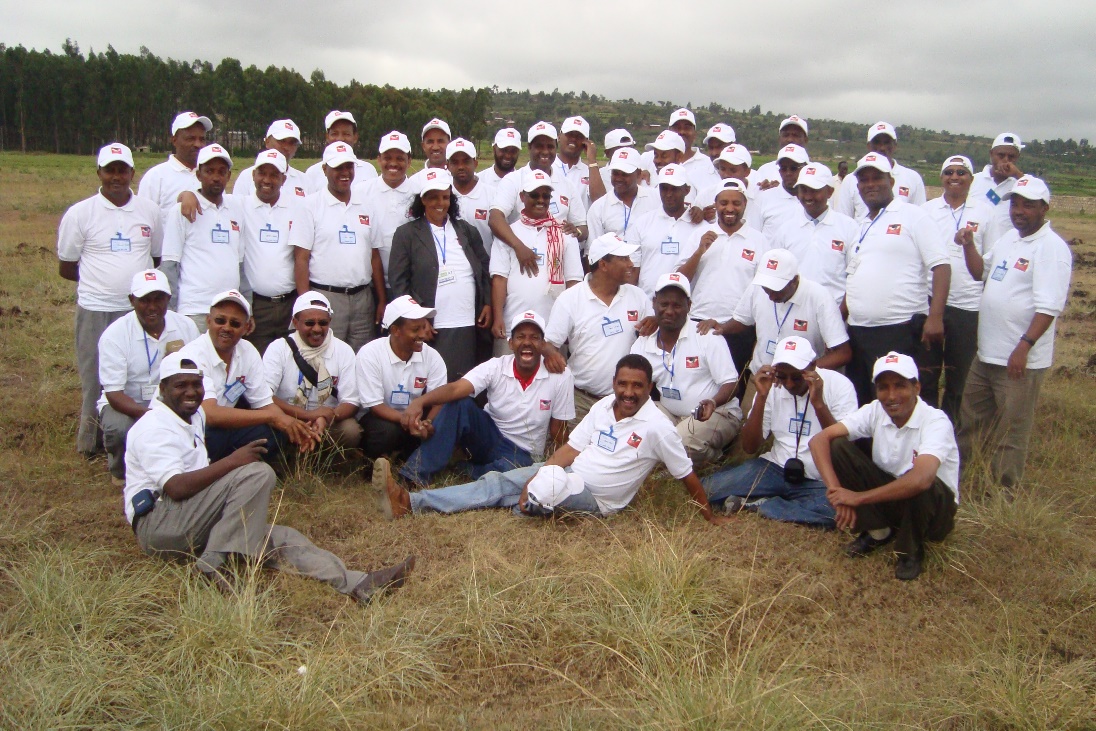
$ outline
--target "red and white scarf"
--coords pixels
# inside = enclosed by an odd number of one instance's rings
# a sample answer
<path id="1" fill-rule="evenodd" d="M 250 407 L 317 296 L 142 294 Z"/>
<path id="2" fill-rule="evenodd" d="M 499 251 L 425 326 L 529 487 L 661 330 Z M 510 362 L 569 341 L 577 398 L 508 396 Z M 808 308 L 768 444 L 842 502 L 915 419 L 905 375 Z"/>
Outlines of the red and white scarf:
<path id="1" fill-rule="evenodd" d="M 549 276 L 549 285 L 564 285 L 563 266 L 563 254 L 564 236 L 560 223 L 550 216 L 543 219 L 533 219 L 522 211 L 521 221 L 524 225 L 541 229 L 546 229 L 547 244 L 545 258 Z"/>

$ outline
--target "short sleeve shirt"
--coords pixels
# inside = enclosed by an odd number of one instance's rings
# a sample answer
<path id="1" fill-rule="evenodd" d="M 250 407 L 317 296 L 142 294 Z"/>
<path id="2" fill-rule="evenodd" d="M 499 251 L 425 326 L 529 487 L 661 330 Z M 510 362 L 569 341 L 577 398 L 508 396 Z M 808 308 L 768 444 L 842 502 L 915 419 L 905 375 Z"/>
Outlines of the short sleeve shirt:
<path id="1" fill-rule="evenodd" d="M 101 410 L 107 403 L 105 393 L 120 391 L 137 402 L 146 405 L 157 397 L 160 379 L 159 369 L 165 353 L 178 351 L 186 344 L 200 337 L 193 320 L 168 309 L 165 313 L 165 326 L 159 338 L 152 337 L 143 329 L 135 312 L 130 312 L 107 327 L 99 341 L 99 380 L 104 388 L 96 410 Z"/>
<path id="2" fill-rule="evenodd" d="M 738 373 L 734 365 L 725 338 L 710 332 L 703 335 L 697 331 L 697 323 L 687 322 L 683 328 L 674 347 L 668 352 L 660 346 L 659 331 L 636 340 L 632 347 L 632 353 L 644 356 L 651 363 L 655 384 L 660 391 L 662 407 L 677 417 L 689 416 L 703 400 L 713 398 L 722 386 L 737 382 Z M 732 399 L 719 410 L 740 416 L 737 399 Z"/>
<path id="3" fill-rule="evenodd" d="M 242 228 L 244 221 L 241 200 L 226 194 L 220 206 L 215 205 L 200 193 L 195 192 L 202 211 L 192 223 L 181 215 L 181 204 L 176 204 L 167 217 L 163 254 L 164 260 L 178 262 L 179 271 L 177 301 L 177 312 L 188 315 L 208 314 L 210 302 L 217 293 L 240 287 L 240 265 L 244 259 Z"/>
<path id="4" fill-rule="evenodd" d="M 356 379 L 356 363 L 354 351 L 346 342 L 333 337 L 324 355 L 324 364 L 332 379 L 332 385 L 338 390 L 338 397 L 331 396 L 322 404 L 318 403 L 315 386 L 307 382 L 297 365 L 286 339 L 282 337 L 271 342 L 262 357 L 267 384 L 275 396 L 287 402 L 292 402 L 300 386 L 304 386 L 308 401 L 300 407 L 310 410 L 323 406 L 334 408 L 342 404 L 360 405 Z"/>
<path id="5" fill-rule="evenodd" d="M 231 360 L 231 367 L 223 361 L 216 351 L 208 332 L 184 347 L 181 351 L 183 357 L 194 361 L 203 373 L 203 386 L 205 390 L 205 400 L 216 399 L 218 406 L 234 408 L 241 397 L 245 397 L 252 410 L 262 408 L 273 403 L 273 393 L 267 383 L 262 358 L 252 344 L 242 339 L 235 347 Z"/>
<path id="6" fill-rule="evenodd" d="M 551 174 L 553 189 L 549 212 L 556 220 L 562 222 L 567 221 L 576 226 L 585 225 L 587 220 L 587 211 L 581 200 L 579 192 L 575 190 L 568 177 L 564 175 L 557 163 L 553 165 Z M 523 208 L 520 196 L 523 170 L 530 169 L 526 166 L 513 172 L 502 179 L 496 188 L 491 208 L 500 211 L 510 224 L 517 221 Z"/>
<path id="7" fill-rule="evenodd" d="M 982 282 L 973 278 L 967 269 L 963 247 L 954 242 L 955 234 L 964 227 L 973 231 L 974 245 L 980 256 L 985 253 L 984 237 L 993 214 L 992 207 L 976 198 L 970 198 L 958 209 L 953 209 L 942 196 L 925 203 L 922 208 L 930 217 L 939 230 L 950 257 L 951 277 L 947 305 L 967 311 L 977 311 L 982 291 Z"/>
<path id="8" fill-rule="evenodd" d="M 185 166 L 173 155 L 169 155 L 167 160 L 147 170 L 141 177 L 138 188 L 138 196 L 150 201 L 160 208 L 162 220 L 166 218 L 172 208 L 178 201 L 179 194 L 185 191 L 195 192 L 199 190 L 200 185 L 194 170 Z"/>
<path id="9" fill-rule="evenodd" d="M 633 263 L 640 269 L 638 285 L 649 297 L 653 297 L 657 280 L 661 275 L 675 271 L 685 244 L 691 237 L 700 224 L 691 223 L 687 209 L 680 218 L 673 218 L 660 207 L 644 214 L 630 224 L 631 236 L 630 242 L 640 247 L 632 256 Z"/>
<path id="10" fill-rule="evenodd" d="M 148 412 L 141 417 L 128 432 L 125 457 L 126 469 L 126 482 L 123 492 L 124 510 L 127 522 L 132 523 L 134 515 L 132 499 L 145 488 L 161 495 L 167 483 L 174 476 L 199 470 L 209 465 L 205 442 L 205 411 L 200 408 L 189 422 L 183 420 L 161 401 L 153 401 Z"/>
<path id="11" fill-rule="evenodd" d="M 506 278 L 506 295 L 503 314 L 503 320 L 509 336 L 509 325 L 521 312 L 532 311 L 536 312 L 547 320 L 553 308 L 556 296 L 550 286 L 550 274 L 545 262 L 547 247 L 547 231 L 529 226 L 517 221 L 512 226 L 513 233 L 537 255 L 538 274 L 531 277 L 522 272 L 516 255 L 512 248 L 500 241 L 494 241 L 491 248 L 489 270 L 491 275 Z M 581 281 L 584 277 L 578 240 L 566 233 L 563 237 L 563 275 L 564 283 Z"/>
<path id="12" fill-rule="evenodd" d="M 835 302 L 840 303 L 845 296 L 848 261 L 848 256 L 859 237 L 859 227 L 851 218 L 829 208 L 817 219 L 810 218 L 801 208 L 798 215 L 789 219 L 771 237 L 771 248 L 781 248 L 792 252 L 799 262 L 799 272 L 802 277 L 816 282 L 824 287 Z"/>
<path id="13" fill-rule="evenodd" d="M 696 319 L 715 319 L 723 323 L 732 317 L 735 306 L 751 285 L 758 261 L 768 246 L 767 240 L 763 234 L 743 225 L 735 233 L 728 235 L 716 224 L 705 224 L 697 228 L 683 250 L 678 265 L 682 264 L 698 249 L 702 236 L 709 231 L 715 231 L 717 238 L 702 256 L 691 283 L 692 295 L 692 307 L 690 316 Z"/>
<path id="14" fill-rule="evenodd" d="M 774 384 L 765 402 L 761 433 L 766 437 L 771 434 L 773 438 L 773 448 L 760 457 L 782 468 L 790 457 L 797 457 L 804 462 L 806 475 L 809 479 L 821 480 L 808 446 L 809 440 L 823 429 L 808 394 L 796 398 L 784 388 Z M 857 410 L 858 404 L 854 386 L 845 376 L 835 371 L 819 368 L 815 370 L 823 381 L 823 400 L 835 420 L 840 421 Z"/>
<path id="15" fill-rule="evenodd" d="M 808 340 L 816 353 L 823 354 L 827 349 L 836 347 L 849 340 L 845 325 L 837 305 L 823 286 L 801 277 L 796 291 L 787 302 L 774 303 L 761 286 L 753 285 L 740 301 L 733 315 L 733 319 L 743 324 L 756 326 L 757 340 L 752 359 L 754 366 L 771 365 L 775 354 L 776 344 L 785 337 L 796 336 Z"/>
<path id="16" fill-rule="evenodd" d="M 592 241 L 606 233 L 613 232 L 630 243 L 635 243 L 636 235 L 634 224 L 639 218 L 652 211 L 661 210 L 661 201 L 657 192 L 647 186 L 640 186 L 631 206 L 627 206 L 619 199 L 611 188 L 600 198 L 591 205 L 587 213 L 587 223 L 589 230 L 588 240 Z"/>
<path id="17" fill-rule="evenodd" d="M 292 246 L 310 250 L 309 279 L 324 286 L 355 287 L 372 282 L 372 251 L 378 234 L 376 218 L 363 201 L 352 194 L 349 203 L 342 203 L 325 188 L 318 193 L 308 196 L 300 208 L 299 220 L 295 221 L 287 239 Z"/>
<path id="18" fill-rule="evenodd" d="M 244 256 L 244 269 L 248 282 L 255 293 L 268 297 L 275 297 L 295 291 L 293 248 L 290 243 L 290 235 L 295 221 L 300 224 L 302 216 L 300 209 L 304 199 L 292 194 L 287 195 L 283 186 L 283 192 L 272 206 L 263 202 L 252 193 L 246 197 L 235 195 L 240 199 L 244 222 L 242 233 Z"/>
<path id="19" fill-rule="evenodd" d="M 387 284 L 389 259 L 391 254 L 392 240 L 395 230 L 412 219 L 409 209 L 412 202 L 419 189 L 412 179 L 408 178 L 395 188 L 390 187 L 381 177 L 377 177 L 366 184 L 361 190 L 360 198 L 362 202 L 375 218 L 372 223 L 375 229 L 373 245 L 379 252 Z"/>
<path id="20" fill-rule="evenodd" d="M 447 373 L 444 361 L 435 349 L 425 344 L 420 352 L 413 352 L 408 361 L 404 361 L 391 349 L 390 338 L 379 338 L 368 343 L 359 350 L 356 359 L 356 374 L 361 406 L 367 408 L 382 404 L 399 411 L 404 411 L 411 401 L 431 389 L 439 388 L 447 383 Z"/>

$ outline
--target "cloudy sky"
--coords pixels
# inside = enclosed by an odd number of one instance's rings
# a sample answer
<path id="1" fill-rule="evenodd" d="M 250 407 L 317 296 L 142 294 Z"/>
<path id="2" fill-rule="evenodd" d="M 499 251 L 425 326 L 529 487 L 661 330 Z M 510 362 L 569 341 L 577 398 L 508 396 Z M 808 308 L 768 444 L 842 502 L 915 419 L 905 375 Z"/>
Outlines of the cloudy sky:
<path id="1" fill-rule="evenodd" d="M 430 88 L 480 86 L 536 90 L 587 91 L 615 99 L 662 100 L 700 105 L 715 101 L 738 110 L 760 104 L 764 110 L 866 123 L 882 118 L 894 123 L 986 135 L 1009 129 L 1026 138 L 1096 138 L 1096 4 L 1090 0 L 1049 0 L 1028 3 L 974 0 L 896 2 L 824 1 L 657 3 L 646 0 L 563 1 L 540 6 L 483 0 L 406 2 L 329 0 L 319 3 L 263 0 L 156 2 L 130 0 L 39 2 L 0 0 L 0 43 L 57 50 L 69 36 L 85 51 L 113 45 L 118 51 L 136 53 L 143 44 L 160 57 L 212 60 L 232 55 L 246 64 L 289 66 L 307 76 L 318 67 L 332 80 Z"/>

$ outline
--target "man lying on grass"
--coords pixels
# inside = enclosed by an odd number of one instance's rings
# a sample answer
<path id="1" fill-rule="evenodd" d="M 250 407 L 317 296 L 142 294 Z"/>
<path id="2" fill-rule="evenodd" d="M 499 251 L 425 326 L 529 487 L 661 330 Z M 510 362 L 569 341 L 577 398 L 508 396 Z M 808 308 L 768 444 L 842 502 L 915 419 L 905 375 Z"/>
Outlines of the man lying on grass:
<path id="1" fill-rule="evenodd" d="M 910 356 L 891 351 L 874 362 L 873 377 L 877 399 L 823 430 L 809 442 L 811 455 L 827 489 L 827 497 L 835 509 L 837 528 L 864 531 L 845 550 L 850 557 L 861 557 L 894 540 L 898 559 L 895 574 L 899 580 L 912 580 L 921 574 L 925 540 L 941 541 L 952 531 L 958 502 L 959 455 L 951 423 L 944 413 L 921 400 L 917 365 Z M 873 454 L 870 459 L 851 440 L 871 437 Z"/>
<path id="2" fill-rule="evenodd" d="M 315 546 L 296 529 L 267 523 L 270 495 L 276 480 L 272 468 L 261 461 L 265 440 L 255 440 L 211 464 L 206 451 L 203 374 L 195 362 L 178 352 L 165 356 L 160 367 L 159 397 L 130 430 L 126 455 L 125 515 L 143 552 L 167 559 L 195 556 L 197 569 L 225 595 L 235 592 L 225 564 L 233 553 L 276 567 L 284 565 L 302 575 L 320 580 L 360 602 L 368 602 L 377 591 L 401 586 L 415 564 L 413 555 L 397 565 L 368 573 L 348 570 L 340 558 Z"/>
<path id="3" fill-rule="evenodd" d="M 376 460 L 372 484 L 380 491 L 382 508 L 394 519 L 415 512 L 432 511 L 450 513 L 482 508 L 509 508 L 529 516 L 547 516 L 557 513 L 608 515 L 627 507 L 655 465 L 663 462 L 670 474 L 681 481 L 708 521 L 720 525 L 730 518 L 713 513 L 680 438 L 671 422 L 651 403 L 652 367 L 645 357 L 630 353 L 618 361 L 613 381 L 613 393 L 597 402 L 564 444 L 546 462 L 506 472 L 491 472 L 472 483 L 410 493 L 391 476 L 391 468 L 386 458 Z"/>

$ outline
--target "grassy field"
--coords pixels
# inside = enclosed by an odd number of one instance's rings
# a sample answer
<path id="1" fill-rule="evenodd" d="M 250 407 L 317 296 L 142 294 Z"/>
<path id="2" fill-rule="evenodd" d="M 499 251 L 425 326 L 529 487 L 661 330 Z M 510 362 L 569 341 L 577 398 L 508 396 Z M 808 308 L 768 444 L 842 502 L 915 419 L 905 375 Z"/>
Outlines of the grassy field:
<path id="1" fill-rule="evenodd" d="M 225 599 L 182 566 L 161 564 L 140 554 L 101 461 L 86 464 L 73 450 L 79 395 L 71 343 L 75 287 L 56 276 L 56 225 L 66 207 L 96 190 L 92 159 L 0 153 L 0 612 L 0 728 L 282 728 L 834 729 L 1096 729 L 1096 457 L 1096 216 L 1051 214 L 1056 229 L 1074 243 L 1074 294 L 1060 325 L 1056 367 L 1045 385 L 1026 483 L 1008 503 L 967 469 L 956 533 L 929 552 L 926 572 L 916 583 L 898 583 L 885 555 L 852 562 L 840 553 L 846 536 L 744 517 L 721 529 L 706 525 L 672 480 L 652 478 L 633 507 L 613 519 L 525 522 L 498 511 L 384 523 L 362 474 L 299 475 L 281 483 L 276 516 L 362 569 L 417 554 L 419 569 L 405 588 L 364 608 L 314 582 L 271 572 L 250 576 L 240 597 Z"/>

